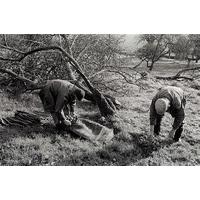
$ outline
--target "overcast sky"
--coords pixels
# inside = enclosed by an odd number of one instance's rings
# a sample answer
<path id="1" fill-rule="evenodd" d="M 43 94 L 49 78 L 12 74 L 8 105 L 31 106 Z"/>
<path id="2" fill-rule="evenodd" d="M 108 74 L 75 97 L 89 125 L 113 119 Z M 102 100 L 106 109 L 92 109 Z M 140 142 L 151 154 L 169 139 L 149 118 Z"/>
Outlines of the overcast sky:
<path id="1" fill-rule="evenodd" d="M 124 46 L 131 50 L 136 50 L 136 49 L 138 45 L 138 43 L 137 45 L 138 41 L 139 35 L 133 34 L 132 35 L 128 34 L 126 36 L 126 40 L 124 44 Z"/>

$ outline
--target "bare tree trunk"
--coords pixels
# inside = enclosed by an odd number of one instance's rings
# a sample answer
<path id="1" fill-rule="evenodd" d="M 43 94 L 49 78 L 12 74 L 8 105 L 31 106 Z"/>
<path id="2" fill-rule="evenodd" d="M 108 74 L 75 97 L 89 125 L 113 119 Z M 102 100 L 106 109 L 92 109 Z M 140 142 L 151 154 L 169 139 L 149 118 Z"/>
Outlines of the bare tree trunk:
<path id="1" fill-rule="evenodd" d="M 102 94 L 101 94 L 96 88 L 93 92 L 94 97 L 97 104 L 101 113 L 101 115 L 105 117 L 112 116 L 116 113 L 116 109 L 114 105 L 113 106 L 112 102 L 105 98 L 106 97 Z"/>
<path id="2" fill-rule="evenodd" d="M 81 68 L 75 59 L 67 52 L 62 48 L 57 46 L 49 46 L 47 47 L 43 47 L 32 50 L 22 54 L 22 56 L 16 59 L 11 58 L 2 58 L 1 56 L 1 60 L 7 61 L 11 61 L 19 62 L 23 60 L 26 57 L 37 52 L 42 51 L 55 50 L 60 51 L 63 55 L 63 56 L 69 60 L 69 62 L 71 65 L 82 78 L 92 94 L 99 108 L 101 115 L 107 117 L 110 115 L 112 116 L 117 112 L 113 103 L 111 103 L 111 100 L 106 99 L 103 94 L 102 94 L 95 88 L 93 86 L 90 82 L 89 80 L 84 74 Z M 7 70 L 3 70 L 3 71 L 24 81 L 29 82 L 31 86 L 37 87 L 35 83 L 32 81 L 25 78 L 20 77 L 11 71 Z"/>
<path id="3" fill-rule="evenodd" d="M 191 59 L 188 58 L 187 68 L 188 67 L 189 69 L 190 65 Z"/>
<path id="4" fill-rule="evenodd" d="M 67 73 L 69 81 L 70 80 L 71 80 L 75 81 L 76 79 L 73 71 L 71 67 L 68 62 L 67 62 L 65 66 Z"/>
<path id="5" fill-rule="evenodd" d="M 149 65 L 149 70 L 152 71 L 154 64 L 154 62 L 152 60 L 150 67 Z"/>
<path id="6" fill-rule="evenodd" d="M 149 65 L 149 61 L 147 61 L 147 68 L 151 71 L 152 71 L 154 64 L 153 60 Z"/>

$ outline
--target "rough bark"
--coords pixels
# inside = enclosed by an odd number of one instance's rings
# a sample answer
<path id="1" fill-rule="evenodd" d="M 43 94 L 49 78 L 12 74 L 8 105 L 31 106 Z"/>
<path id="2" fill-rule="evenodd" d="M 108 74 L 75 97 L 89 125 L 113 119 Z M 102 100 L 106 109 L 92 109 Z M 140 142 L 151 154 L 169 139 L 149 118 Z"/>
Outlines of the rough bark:
<path id="1" fill-rule="evenodd" d="M 93 92 L 94 97 L 97 104 L 99 108 L 100 112 L 102 116 L 107 117 L 111 115 L 112 117 L 116 112 L 115 106 L 111 103 L 111 101 L 105 98 L 103 94 L 102 94 L 96 89 L 94 89 Z"/>

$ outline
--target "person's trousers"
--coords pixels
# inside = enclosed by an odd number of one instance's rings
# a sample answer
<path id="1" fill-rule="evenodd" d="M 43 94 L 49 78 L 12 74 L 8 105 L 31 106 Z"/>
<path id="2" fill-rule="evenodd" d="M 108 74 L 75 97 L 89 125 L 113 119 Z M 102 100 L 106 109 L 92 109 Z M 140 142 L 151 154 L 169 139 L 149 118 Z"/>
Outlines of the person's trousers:
<path id="1" fill-rule="evenodd" d="M 158 116 L 156 120 L 156 125 L 154 127 L 154 133 L 155 135 L 159 135 L 160 131 L 161 122 L 163 117 L 164 116 Z M 184 123 L 182 123 L 176 131 L 173 139 L 174 141 L 178 141 L 181 136 L 181 135 L 183 131 L 183 127 Z"/>
<path id="2" fill-rule="evenodd" d="M 53 113 L 52 111 L 51 115 L 52 117 L 57 130 L 62 131 L 60 130 L 64 130 L 65 126 L 62 122 L 61 118 L 62 119 L 64 115 L 63 109 L 60 113 L 54 113 L 56 112 Z"/>
<path id="3" fill-rule="evenodd" d="M 176 131 L 174 136 L 173 140 L 177 142 L 178 140 L 179 142 L 179 138 L 180 138 L 183 131 L 183 124 L 185 123 L 182 123 Z"/>

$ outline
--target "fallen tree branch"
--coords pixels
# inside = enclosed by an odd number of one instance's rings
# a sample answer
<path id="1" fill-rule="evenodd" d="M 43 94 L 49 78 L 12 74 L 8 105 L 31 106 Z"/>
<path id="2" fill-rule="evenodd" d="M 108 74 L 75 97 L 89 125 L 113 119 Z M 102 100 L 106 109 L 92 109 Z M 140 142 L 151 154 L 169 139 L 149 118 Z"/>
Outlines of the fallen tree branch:
<path id="1" fill-rule="evenodd" d="M 5 49 L 6 49 L 17 52 L 18 53 L 23 54 L 24 52 L 19 50 L 12 47 L 7 46 L 0 44 L 0 47 L 4 48 Z"/>
<path id="2" fill-rule="evenodd" d="M 163 77 L 155 76 L 156 79 L 163 80 L 171 80 L 184 79 L 192 81 L 195 80 L 193 78 L 182 76 L 180 76 L 176 77 L 178 76 L 173 76 Z"/>
<path id="3" fill-rule="evenodd" d="M 83 72 L 82 68 L 81 68 L 76 60 L 67 52 L 62 48 L 58 46 L 49 46 L 45 47 L 40 47 L 21 54 L 22 55 L 15 59 L 8 59 L 7 57 L 7 60 L 18 62 L 22 61 L 24 59 L 28 56 L 35 53 L 43 51 L 47 51 L 56 50 L 62 53 L 64 57 L 67 57 L 71 65 L 82 78 L 85 82 L 87 86 L 91 92 L 94 96 L 94 98 L 98 106 L 102 116 L 105 116 L 114 115 L 116 111 L 114 104 L 102 94 L 95 88 L 93 86 Z M 25 81 L 28 82 L 35 87 L 36 87 L 36 84 L 32 81 L 28 79 L 21 77 L 20 77 L 13 72 L 13 74 L 11 71 L 10 75 L 12 75 L 20 79 Z M 9 72 L 7 70 L 3 72 Z"/>
<path id="4" fill-rule="evenodd" d="M 28 39 L 24 39 L 24 38 L 20 41 L 24 41 L 34 43 L 40 45 L 45 45 L 45 43 L 39 41 Z"/>
<path id="5" fill-rule="evenodd" d="M 117 71 L 124 69 L 128 70 L 132 70 L 136 72 L 137 73 L 138 73 L 135 69 L 141 65 L 141 63 L 146 59 L 142 59 L 139 63 L 132 67 L 122 67 L 124 66 L 117 67 L 110 65 L 101 67 L 102 70 L 99 71 L 95 73 L 92 73 L 89 77 L 89 78 L 93 78 L 96 77 L 96 76 L 111 70 L 112 69 L 116 70 Z"/>
<path id="6" fill-rule="evenodd" d="M 129 67 L 132 69 L 135 69 L 140 66 L 145 59 L 141 59 L 141 61 L 133 67 Z"/>
<path id="7" fill-rule="evenodd" d="M 25 82 L 31 84 L 29 85 L 35 86 L 35 82 L 30 80 L 31 79 L 28 79 L 24 77 L 20 76 L 14 72 L 8 69 L 4 69 L 0 68 L 0 72 L 2 73 L 6 73 L 12 76 L 12 77 L 17 78 L 17 79 Z"/>
<path id="8" fill-rule="evenodd" d="M 163 77 L 161 76 L 155 76 L 156 79 L 166 80 L 170 80 L 183 79 L 190 80 L 190 81 L 194 80 L 194 77 L 191 78 L 191 77 L 182 76 L 180 75 L 186 72 L 191 71 L 200 70 L 200 67 L 194 67 L 192 68 L 187 68 L 179 71 L 176 75 L 172 76 Z"/>

